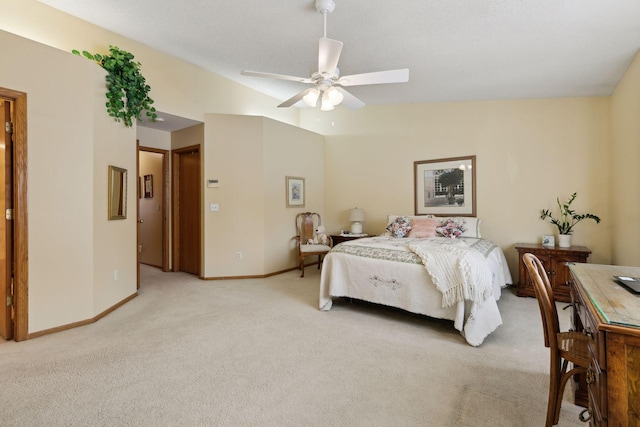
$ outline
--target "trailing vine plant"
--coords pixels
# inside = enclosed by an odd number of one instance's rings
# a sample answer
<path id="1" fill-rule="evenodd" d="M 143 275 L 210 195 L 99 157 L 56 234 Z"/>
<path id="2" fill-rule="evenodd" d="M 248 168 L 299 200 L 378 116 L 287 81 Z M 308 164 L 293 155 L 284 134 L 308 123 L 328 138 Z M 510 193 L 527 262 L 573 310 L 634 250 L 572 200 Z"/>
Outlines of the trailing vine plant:
<path id="1" fill-rule="evenodd" d="M 133 118 L 140 119 L 143 111 L 147 111 L 145 115 L 153 121 L 157 118 L 156 109 L 151 105 L 155 102 L 149 96 L 150 86 L 146 82 L 140 71 L 141 62 L 133 62 L 134 55 L 115 46 L 109 46 L 110 55 L 92 54 L 86 51 L 71 50 L 73 54 L 85 57 L 96 62 L 109 73 L 106 78 L 107 83 L 106 104 L 108 114 L 118 122 L 123 121 L 126 127 L 133 126 Z"/>

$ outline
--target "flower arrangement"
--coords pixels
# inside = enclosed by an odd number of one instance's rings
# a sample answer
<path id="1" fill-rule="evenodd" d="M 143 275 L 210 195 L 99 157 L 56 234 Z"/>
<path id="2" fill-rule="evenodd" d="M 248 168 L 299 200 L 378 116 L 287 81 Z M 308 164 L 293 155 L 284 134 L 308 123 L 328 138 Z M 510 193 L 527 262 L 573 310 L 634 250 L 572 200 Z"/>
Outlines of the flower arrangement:
<path id="1" fill-rule="evenodd" d="M 444 237 L 455 238 L 460 237 L 466 230 L 464 221 L 449 218 L 440 222 L 440 223 L 436 229 L 436 233 Z"/>
<path id="2" fill-rule="evenodd" d="M 601 219 L 597 216 L 589 213 L 583 214 L 578 214 L 572 209 L 570 207 L 578 194 L 574 192 L 564 204 L 561 203 L 558 196 L 557 202 L 560 212 L 560 217 L 556 219 L 548 209 L 542 209 L 540 219 L 543 220 L 549 218 L 550 223 L 557 227 L 560 234 L 570 235 L 572 232 L 575 225 L 585 219 L 591 219 L 600 224 Z"/>

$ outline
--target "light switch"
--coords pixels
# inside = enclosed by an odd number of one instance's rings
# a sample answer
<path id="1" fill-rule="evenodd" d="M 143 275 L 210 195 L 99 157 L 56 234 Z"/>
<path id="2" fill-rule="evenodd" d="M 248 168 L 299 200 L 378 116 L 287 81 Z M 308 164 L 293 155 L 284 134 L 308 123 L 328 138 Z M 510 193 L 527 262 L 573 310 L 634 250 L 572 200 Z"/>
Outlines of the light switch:
<path id="1" fill-rule="evenodd" d="M 219 211 L 219 205 L 216 203 L 212 203 L 210 206 L 210 211 L 215 212 L 215 211 Z"/>

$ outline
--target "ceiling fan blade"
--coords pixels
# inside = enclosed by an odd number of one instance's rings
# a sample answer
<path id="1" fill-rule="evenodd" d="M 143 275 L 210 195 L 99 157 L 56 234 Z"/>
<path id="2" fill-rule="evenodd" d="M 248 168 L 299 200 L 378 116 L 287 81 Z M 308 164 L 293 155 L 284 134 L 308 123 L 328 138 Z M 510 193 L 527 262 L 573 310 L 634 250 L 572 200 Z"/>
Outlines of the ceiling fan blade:
<path id="1" fill-rule="evenodd" d="M 277 107 L 288 107 L 292 106 L 298 102 L 303 99 L 304 96 L 312 90 L 315 88 L 309 88 L 305 90 L 301 92 L 300 92 L 282 103 Z"/>
<path id="2" fill-rule="evenodd" d="M 343 105 L 350 109 L 354 110 L 359 109 L 367 105 L 362 101 L 341 87 L 333 86 L 343 95 L 343 99 L 341 105 Z"/>
<path id="3" fill-rule="evenodd" d="M 314 81 L 310 78 L 297 77 L 293 76 L 277 74 L 249 71 L 242 70 L 241 73 L 243 75 L 248 76 L 265 77 L 278 79 L 283 80 L 294 81 L 304 83 L 314 83 Z"/>
<path id="4" fill-rule="evenodd" d="M 340 56 L 343 45 L 343 43 L 339 41 L 326 38 L 326 37 L 319 38 L 319 48 L 318 71 L 321 74 L 328 74 L 334 76 Z"/>
<path id="5" fill-rule="evenodd" d="M 368 85 L 376 84 L 399 83 L 407 82 L 409 79 L 409 69 L 398 69 L 396 70 L 392 70 L 359 74 L 352 75 L 339 78 L 336 84 L 347 87 L 349 86 Z"/>

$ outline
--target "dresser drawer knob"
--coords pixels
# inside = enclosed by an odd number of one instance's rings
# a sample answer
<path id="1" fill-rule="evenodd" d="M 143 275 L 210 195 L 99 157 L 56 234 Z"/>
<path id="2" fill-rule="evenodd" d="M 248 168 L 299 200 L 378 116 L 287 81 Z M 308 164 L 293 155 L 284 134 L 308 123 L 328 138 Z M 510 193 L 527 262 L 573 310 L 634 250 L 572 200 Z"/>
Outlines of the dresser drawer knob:
<path id="1" fill-rule="evenodd" d="M 581 422 L 585 422 L 589 421 L 592 417 L 592 415 L 589 409 L 585 409 L 580 412 L 578 417 Z"/>
<path id="2" fill-rule="evenodd" d="M 593 370 L 589 367 L 586 373 L 586 383 L 590 385 L 595 383 L 595 376 Z"/>

